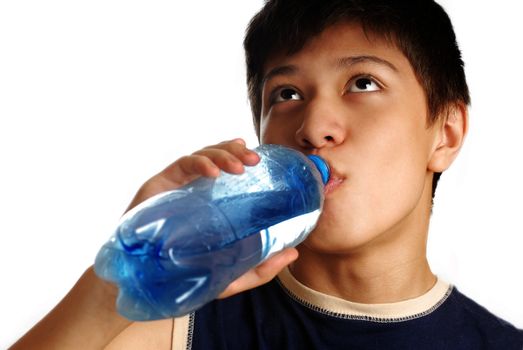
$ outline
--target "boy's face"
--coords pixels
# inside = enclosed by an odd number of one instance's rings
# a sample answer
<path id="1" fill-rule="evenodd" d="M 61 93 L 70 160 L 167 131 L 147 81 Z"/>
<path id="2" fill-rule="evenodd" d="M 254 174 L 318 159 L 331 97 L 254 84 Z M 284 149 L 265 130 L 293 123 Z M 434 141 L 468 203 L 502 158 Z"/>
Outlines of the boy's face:
<path id="1" fill-rule="evenodd" d="M 319 154 L 327 160 L 332 170 L 331 180 L 327 187 L 324 209 L 316 230 L 306 241 L 307 246 L 316 250 L 334 252 L 350 252 L 357 248 L 389 241 L 409 233 L 423 238 L 424 223 L 429 218 L 432 174 L 427 165 L 439 139 L 438 127 L 427 128 L 428 111 L 426 97 L 407 58 L 394 46 L 382 38 L 364 34 L 359 25 L 343 23 L 328 28 L 296 54 L 272 57 L 266 64 L 263 87 L 260 137 L 262 143 L 283 144 L 307 153 Z"/>

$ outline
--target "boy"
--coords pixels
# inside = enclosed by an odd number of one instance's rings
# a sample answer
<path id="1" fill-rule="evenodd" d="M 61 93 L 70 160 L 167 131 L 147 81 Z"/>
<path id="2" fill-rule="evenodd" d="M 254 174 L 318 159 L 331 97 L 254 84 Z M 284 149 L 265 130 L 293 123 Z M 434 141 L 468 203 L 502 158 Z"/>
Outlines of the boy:
<path id="1" fill-rule="evenodd" d="M 403 1 L 378 0 L 326 1 L 273 0 L 268 2 L 251 23 L 245 40 L 249 91 L 255 126 L 261 143 L 283 144 L 307 153 L 318 154 L 328 161 L 333 173 L 326 187 L 324 210 L 315 230 L 301 246 L 282 252 L 231 284 L 221 297 L 231 297 L 212 302 L 193 314 L 174 320 L 130 324 L 114 312 L 115 288 L 96 278 L 90 268 L 61 303 L 13 348 L 36 346 L 40 348 L 105 348 L 282 349 L 394 348 L 439 349 L 522 349 L 523 332 L 492 315 L 431 273 L 425 253 L 432 200 L 440 173 L 447 169 L 459 152 L 467 130 L 467 108 L 469 97 L 461 60 L 450 21 L 442 9 L 431 0 Z M 130 207 L 159 192 L 180 186 L 199 176 L 217 176 L 219 169 L 241 174 L 244 165 L 255 165 L 259 158 L 239 139 L 208 147 L 178 160 L 143 185 Z"/>

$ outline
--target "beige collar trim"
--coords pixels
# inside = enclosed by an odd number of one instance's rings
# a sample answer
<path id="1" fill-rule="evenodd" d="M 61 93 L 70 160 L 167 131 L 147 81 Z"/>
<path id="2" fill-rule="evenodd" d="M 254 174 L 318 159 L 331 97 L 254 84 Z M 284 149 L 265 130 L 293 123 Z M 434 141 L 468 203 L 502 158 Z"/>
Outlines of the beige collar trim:
<path id="1" fill-rule="evenodd" d="M 436 284 L 427 293 L 415 298 L 395 303 L 373 304 L 366 304 L 351 302 L 343 299 L 318 292 L 302 284 L 294 278 L 287 267 L 278 275 L 278 279 L 285 290 L 292 298 L 309 308 L 325 314 L 340 318 L 349 319 L 357 319 L 378 322 L 393 322 L 404 321 L 424 316 L 434 311 L 445 301 L 452 291 L 452 286 L 438 278 Z"/>

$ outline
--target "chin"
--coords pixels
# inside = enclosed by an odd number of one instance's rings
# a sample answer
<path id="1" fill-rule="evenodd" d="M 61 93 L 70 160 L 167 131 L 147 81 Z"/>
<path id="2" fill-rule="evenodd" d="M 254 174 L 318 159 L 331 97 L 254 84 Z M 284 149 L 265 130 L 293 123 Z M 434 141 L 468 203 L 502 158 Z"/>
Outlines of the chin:
<path id="1" fill-rule="evenodd" d="M 366 217 L 352 213 L 360 218 L 358 219 L 347 214 L 344 217 L 329 215 L 329 211 L 324 211 L 321 216 L 316 227 L 304 242 L 304 245 L 313 250 L 318 252 L 338 254 L 341 253 L 353 253 L 369 245 L 377 240 L 381 236 L 382 232 L 380 225 L 372 218 Z"/>
<path id="2" fill-rule="evenodd" d="M 302 244 L 307 249 L 316 253 L 323 254 L 349 254 L 354 252 L 370 241 L 369 237 L 361 234 L 352 234 L 346 231 L 341 232 L 332 230 L 315 229 Z"/>

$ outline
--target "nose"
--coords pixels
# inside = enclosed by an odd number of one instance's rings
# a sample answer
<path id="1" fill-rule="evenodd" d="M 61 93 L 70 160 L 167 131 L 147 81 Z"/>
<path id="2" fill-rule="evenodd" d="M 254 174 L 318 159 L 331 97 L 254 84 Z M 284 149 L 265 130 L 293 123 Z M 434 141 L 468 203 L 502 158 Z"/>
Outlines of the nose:
<path id="1" fill-rule="evenodd" d="M 295 134 L 295 138 L 298 144 L 305 149 L 309 149 L 329 147 L 333 147 L 344 142 L 347 131 L 343 122 L 343 108 L 332 101 L 318 97 L 310 102 L 303 112 L 304 114 L 300 125 Z"/>

